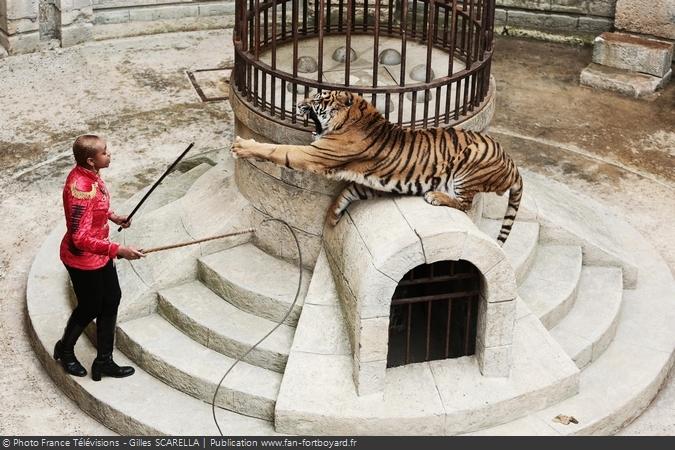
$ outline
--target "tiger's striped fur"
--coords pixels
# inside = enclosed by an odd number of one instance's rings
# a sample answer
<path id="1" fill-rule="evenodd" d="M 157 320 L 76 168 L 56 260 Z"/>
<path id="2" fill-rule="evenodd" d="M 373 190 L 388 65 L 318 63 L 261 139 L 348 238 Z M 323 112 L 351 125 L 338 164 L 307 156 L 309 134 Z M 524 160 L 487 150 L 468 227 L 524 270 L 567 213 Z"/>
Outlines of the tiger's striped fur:
<path id="1" fill-rule="evenodd" d="M 266 160 L 293 169 L 313 172 L 332 178 L 351 182 L 335 199 L 328 212 L 328 220 L 333 225 L 337 224 L 350 202 L 392 193 L 423 196 L 429 204 L 447 206 L 467 211 L 471 206 L 474 195 L 479 192 L 495 192 L 500 195 L 509 190 L 509 201 L 498 238 L 500 246 L 506 241 L 515 219 L 522 196 L 522 179 L 513 161 L 496 141 L 487 135 L 471 131 L 451 128 L 439 128 L 408 130 L 391 123 L 382 116 L 374 106 L 358 95 L 343 91 L 326 91 L 298 104 L 299 112 L 308 116 L 316 124 L 316 140 L 309 145 L 282 145 L 262 143 L 237 137 L 232 147 L 234 157 Z"/>

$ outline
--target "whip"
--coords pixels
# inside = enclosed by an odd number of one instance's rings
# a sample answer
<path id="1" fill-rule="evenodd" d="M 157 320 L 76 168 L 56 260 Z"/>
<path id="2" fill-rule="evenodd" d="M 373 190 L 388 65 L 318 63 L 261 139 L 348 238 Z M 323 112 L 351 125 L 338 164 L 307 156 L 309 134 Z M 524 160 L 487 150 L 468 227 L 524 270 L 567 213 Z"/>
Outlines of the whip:
<path id="1" fill-rule="evenodd" d="M 163 180 L 173 169 L 191 149 L 194 145 L 194 142 L 192 142 L 167 169 L 153 185 L 134 208 L 131 213 L 127 217 L 126 222 L 129 222 L 133 216 L 146 200 Z M 121 225 L 118 229 L 119 233 L 123 228 Z"/>

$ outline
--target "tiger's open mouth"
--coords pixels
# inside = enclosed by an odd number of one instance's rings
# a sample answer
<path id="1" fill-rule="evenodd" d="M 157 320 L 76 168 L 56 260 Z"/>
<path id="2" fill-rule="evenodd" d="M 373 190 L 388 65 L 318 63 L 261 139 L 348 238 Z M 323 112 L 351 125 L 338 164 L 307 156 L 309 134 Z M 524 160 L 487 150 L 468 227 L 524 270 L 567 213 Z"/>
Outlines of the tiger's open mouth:
<path id="1" fill-rule="evenodd" d="M 307 112 L 307 116 L 313 121 L 315 126 L 315 130 L 314 135 L 320 135 L 323 131 L 323 129 L 320 121 L 313 108 L 309 108 L 309 111 Z"/>

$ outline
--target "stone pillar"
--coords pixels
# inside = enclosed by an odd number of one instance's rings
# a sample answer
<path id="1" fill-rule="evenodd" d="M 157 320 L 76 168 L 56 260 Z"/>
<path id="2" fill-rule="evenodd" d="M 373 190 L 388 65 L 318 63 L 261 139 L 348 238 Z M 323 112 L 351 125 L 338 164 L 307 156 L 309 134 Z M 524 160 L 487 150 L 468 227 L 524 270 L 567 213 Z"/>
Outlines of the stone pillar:
<path id="1" fill-rule="evenodd" d="M 0 46 L 4 47 L 9 54 L 27 53 L 35 51 L 39 49 L 40 45 L 38 26 L 38 0 L 0 0 Z"/>
<path id="2" fill-rule="evenodd" d="M 54 0 L 58 11 L 57 15 L 58 19 L 58 33 L 62 47 L 68 47 L 88 41 L 92 39 L 92 29 L 94 17 L 92 0 Z"/>

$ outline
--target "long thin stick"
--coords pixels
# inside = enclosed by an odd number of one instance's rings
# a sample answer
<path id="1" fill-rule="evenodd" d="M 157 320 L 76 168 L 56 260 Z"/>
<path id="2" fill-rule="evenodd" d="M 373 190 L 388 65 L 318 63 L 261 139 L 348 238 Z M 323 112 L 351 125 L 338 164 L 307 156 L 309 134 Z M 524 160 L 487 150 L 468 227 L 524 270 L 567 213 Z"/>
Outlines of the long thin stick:
<path id="1" fill-rule="evenodd" d="M 235 232 L 228 233 L 204 238 L 191 241 L 163 246 L 145 249 L 138 250 L 142 253 L 146 254 L 160 251 L 182 247 L 192 245 L 199 243 L 227 237 L 245 234 L 254 232 L 254 229 L 251 228 Z"/>
<path id="2" fill-rule="evenodd" d="M 134 208 L 127 218 L 127 222 L 130 221 L 133 216 L 155 189 L 171 171 L 190 150 L 194 145 L 193 141 L 179 156 L 168 168 L 161 176 L 153 185 L 150 189 L 143 197 L 140 201 Z M 121 225 L 118 229 L 119 233 L 123 228 Z"/>

